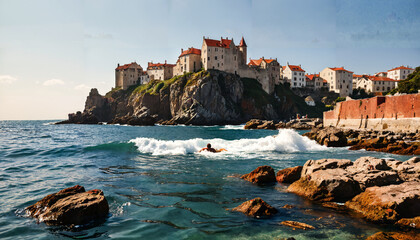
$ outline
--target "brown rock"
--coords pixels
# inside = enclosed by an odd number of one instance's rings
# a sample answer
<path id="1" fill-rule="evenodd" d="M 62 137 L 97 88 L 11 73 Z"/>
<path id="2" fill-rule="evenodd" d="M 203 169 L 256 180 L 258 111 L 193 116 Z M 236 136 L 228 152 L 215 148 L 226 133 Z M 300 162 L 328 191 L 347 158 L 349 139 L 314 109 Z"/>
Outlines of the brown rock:
<path id="1" fill-rule="evenodd" d="M 405 227 L 415 228 L 416 229 L 420 229 L 420 216 L 418 216 L 414 218 L 404 218 L 399 220 L 396 224 L 397 225 Z"/>
<path id="2" fill-rule="evenodd" d="M 322 204 L 323 208 L 324 207 L 333 209 L 340 212 L 344 212 L 348 210 L 344 205 L 338 204 L 334 202 L 325 202 L 323 203 Z"/>
<path id="3" fill-rule="evenodd" d="M 249 200 L 234 208 L 231 210 L 241 212 L 249 216 L 256 217 L 267 216 L 271 216 L 277 213 L 277 210 L 268 204 L 260 198 L 254 198 L 256 199 Z"/>
<path id="4" fill-rule="evenodd" d="M 394 222 L 401 218 L 408 218 L 415 217 L 420 215 L 420 184 L 417 182 L 406 182 L 401 184 L 378 187 L 372 187 L 368 188 L 362 193 L 352 199 L 345 204 L 347 207 L 361 213 L 368 220 L 376 222 Z"/>
<path id="5" fill-rule="evenodd" d="M 44 222 L 49 225 L 78 225 L 85 224 L 93 220 L 106 217 L 109 211 L 108 203 L 102 191 L 97 189 L 86 192 L 82 186 L 76 185 L 76 186 L 62 190 L 56 193 L 47 196 L 33 205 L 26 208 L 28 215 L 32 217 L 37 218 L 39 222 Z"/>
<path id="6" fill-rule="evenodd" d="M 244 129 L 257 129 L 257 125 L 258 126 L 262 124 L 262 120 L 256 119 L 252 119 L 246 123 L 244 127 Z"/>
<path id="7" fill-rule="evenodd" d="M 308 224 L 300 222 L 292 221 L 284 221 L 280 223 L 283 225 L 288 226 L 293 228 L 297 228 L 305 230 L 311 229 L 315 229 L 316 228 Z"/>
<path id="8" fill-rule="evenodd" d="M 296 167 L 287 168 L 279 171 L 277 172 L 276 177 L 277 182 L 284 183 L 292 183 L 296 181 L 300 178 L 302 169 L 304 167 L 300 166 L 296 166 Z"/>
<path id="9" fill-rule="evenodd" d="M 282 207 L 282 208 L 291 209 L 295 207 L 292 205 L 287 204 Z"/>
<path id="10" fill-rule="evenodd" d="M 304 176 L 310 175 L 315 172 L 321 170 L 331 169 L 335 169 L 339 168 L 341 169 L 345 169 L 353 164 L 354 163 L 347 159 L 322 159 L 318 160 L 308 160 L 304 165 L 301 173 L 301 177 L 306 177 Z"/>
<path id="11" fill-rule="evenodd" d="M 357 195 L 361 191 L 357 182 L 353 180 L 345 170 L 341 169 L 329 169 L 317 171 L 306 177 L 303 177 L 297 181 L 293 183 L 288 187 L 287 191 L 292 192 L 299 195 L 307 198 L 311 200 L 320 201 L 344 201 L 349 199 Z"/>
<path id="12" fill-rule="evenodd" d="M 277 129 L 276 126 L 273 121 L 264 121 L 263 124 L 262 124 L 258 126 L 257 125 L 257 129 L 262 129 L 275 130 Z"/>
<path id="13" fill-rule="evenodd" d="M 261 166 L 252 171 L 251 173 L 241 176 L 241 178 L 251 182 L 259 184 L 272 183 L 276 181 L 275 172 L 274 174 L 274 169 L 270 166 L 264 165 L 266 166 Z"/>
<path id="14" fill-rule="evenodd" d="M 412 232 L 407 233 L 403 232 L 378 232 L 367 238 L 365 239 L 368 240 L 416 240 L 420 237 L 418 233 Z"/>

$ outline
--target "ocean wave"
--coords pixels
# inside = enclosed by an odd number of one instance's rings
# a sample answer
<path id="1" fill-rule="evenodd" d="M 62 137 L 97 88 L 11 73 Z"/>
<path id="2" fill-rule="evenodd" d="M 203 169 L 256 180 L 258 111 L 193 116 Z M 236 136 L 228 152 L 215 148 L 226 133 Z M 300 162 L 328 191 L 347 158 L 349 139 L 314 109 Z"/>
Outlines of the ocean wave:
<path id="1" fill-rule="evenodd" d="M 290 129 L 280 129 L 277 135 L 264 137 L 265 138 L 251 139 L 227 140 L 217 138 L 213 139 L 206 139 L 198 138 L 186 140 L 160 140 L 152 138 L 137 138 L 129 141 L 130 143 L 134 143 L 140 153 L 148 153 L 154 155 L 180 155 L 196 153 L 208 143 L 211 143 L 213 148 L 224 148 L 228 151 L 221 154 L 237 154 L 250 153 L 265 152 L 269 151 L 274 152 L 286 152 L 284 153 L 301 152 L 322 151 L 327 148 L 318 144 L 314 141 L 302 136 L 294 130 Z"/>
<path id="2" fill-rule="evenodd" d="M 94 146 L 85 147 L 84 150 L 87 151 L 105 151 L 124 152 L 135 152 L 137 151 L 133 143 L 129 142 L 130 143 L 124 142 L 110 142 L 112 143 L 107 143 Z"/>

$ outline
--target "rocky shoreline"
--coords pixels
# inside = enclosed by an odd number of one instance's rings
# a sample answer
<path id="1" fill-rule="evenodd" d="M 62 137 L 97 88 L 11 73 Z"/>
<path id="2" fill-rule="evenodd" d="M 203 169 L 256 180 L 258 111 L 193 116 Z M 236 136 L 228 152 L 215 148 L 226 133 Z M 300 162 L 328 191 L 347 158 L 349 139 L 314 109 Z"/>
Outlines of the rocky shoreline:
<path id="1" fill-rule="evenodd" d="M 420 157 L 414 157 L 404 162 L 392 159 L 382 159 L 371 157 L 362 157 L 353 162 L 346 159 L 331 159 L 309 160 L 303 165 L 278 171 L 275 177 L 273 167 L 267 166 L 261 166 L 250 173 L 244 175 L 240 178 L 258 185 L 279 183 L 288 184 L 287 192 L 296 194 L 314 202 L 319 202 L 325 207 L 334 209 L 340 212 L 354 213 L 373 223 L 393 225 L 397 231 L 384 233 L 380 232 L 373 235 L 367 239 L 418 239 L 420 235 Z M 270 217 L 278 211 L 261 199 L 257 198 L 246 202 L 231 210 L 242 212 L 251 217 Z M 293 221 L 286 221 L 281 224 L 295 228 L 310 229 L 315 228 L 307 224 Z"/>
<path id="2" fill-rule="evenodd" d="M 319 119 L 298 119 L 292 120 L 286 123 L 282 122 L 275 123 L 274 121 L 254 119 L 252 119 L 245 124 L 244 129 L 264 129 L 275 130 L 285 128 L 290 128 L 298 130 L 311 130 L 302 135 L 316 141 L 319 145 L 324 145 L 330 147 L 345 147 L 349 146 L 351 150 L 357 150 L 364 149 L 368 151 L 375 151 L 384 152 L 402 155 L 420 155 L 420 132 L 397 132 L 382 130 L 384 131 L 348 129 L 344 129 L 333 127 L 322 127 L 322 121 Z"/>

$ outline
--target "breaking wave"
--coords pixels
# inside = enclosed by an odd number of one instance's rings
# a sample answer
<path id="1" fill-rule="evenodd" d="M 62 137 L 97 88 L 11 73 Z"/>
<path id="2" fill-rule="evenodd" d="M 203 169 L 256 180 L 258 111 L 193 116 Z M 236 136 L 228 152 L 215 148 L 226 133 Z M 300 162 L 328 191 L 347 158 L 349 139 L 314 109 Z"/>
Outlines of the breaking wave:
<path id="1" fill-rule="evenodd" d="M 154 155 L 180 155 L 196 153 L 208 143 L 211 143 L 215 149 L 224 148 L 228 151 L 221 154 L 238 154 L 264 152 L 283 152 L 287 153 L 296 152 L 301 152 L 322 151 L 328 149 L 325 147 L 318 144 L 314 141 L 302 136 L 294 130 L 290 129 L 280 129 L 277 135 L 264 137 L 265 138 L 252 139 L 226 140 L 218 138 L 212 139 L 206 139 L 198 138 L 186 140 L 160 140 L 152 138 L 137 138 L 129 141 L 134 144 L 141 153 L 148 153 Z"/>

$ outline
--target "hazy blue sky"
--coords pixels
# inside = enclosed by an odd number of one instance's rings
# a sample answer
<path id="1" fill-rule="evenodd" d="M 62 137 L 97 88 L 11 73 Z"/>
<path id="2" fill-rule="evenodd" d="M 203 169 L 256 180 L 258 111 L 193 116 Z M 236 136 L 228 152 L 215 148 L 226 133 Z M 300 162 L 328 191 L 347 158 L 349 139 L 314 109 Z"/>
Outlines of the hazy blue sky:
<path id="1" fill-rule="evenodd" d="M 257 58 L 263 56 L 277 58 L 280 64 L 300 64 L 309 73 L 318 72 L 327 67 L 342 66 L 359 74 L 385 71 L 397 66 L 404 65 L 415 67 L 420 65 L 420 0 L 295 0 L 291 1 L 271 0 L 213 0 L 209 1 L 189 0 L 118 1 L 80 0 L 63 1 L 55 0 L 0 0 L 0 119 L 67 119 L 67 113 L 83 110 L 85 100 L 90 88 L 95 86 L 103 95 L 114 86 L 114 70 L 116 65 L 136 61 L 145 69 L 148 61 L 161 62 L 165 60 L 175 64 L 181 48 L 194 47 L 201 48 L 203 35 L 217 39 L 222 36 L 232 38 L 237 45 L 243 35 L 248 45 L 248 57 Z"/>

